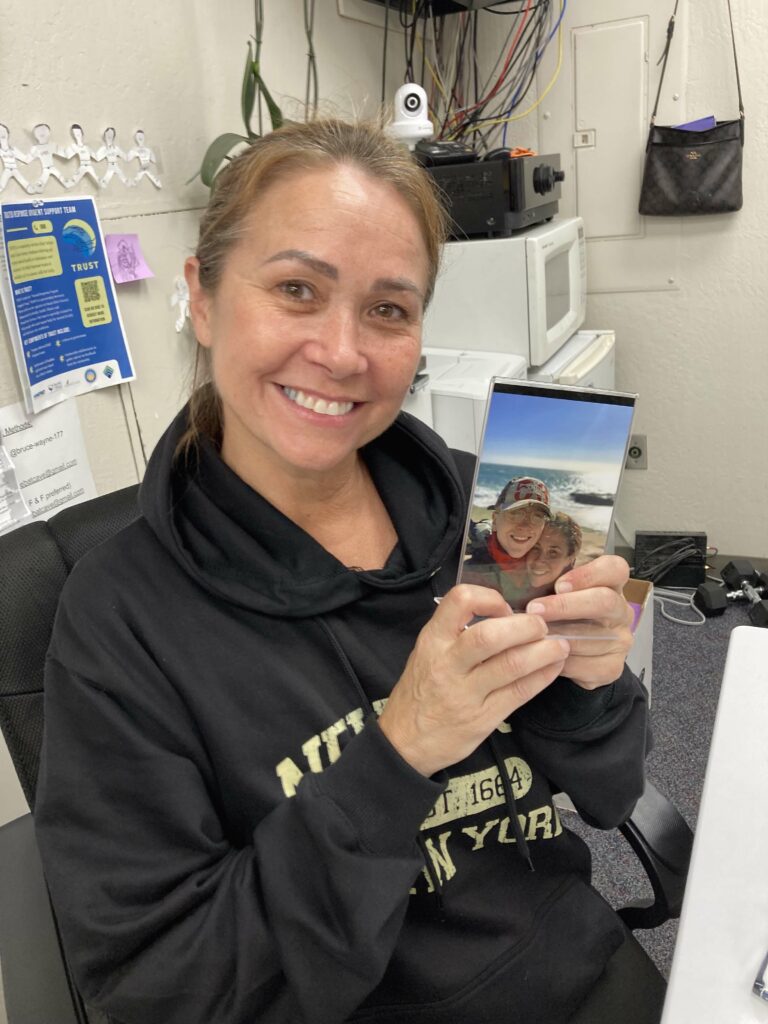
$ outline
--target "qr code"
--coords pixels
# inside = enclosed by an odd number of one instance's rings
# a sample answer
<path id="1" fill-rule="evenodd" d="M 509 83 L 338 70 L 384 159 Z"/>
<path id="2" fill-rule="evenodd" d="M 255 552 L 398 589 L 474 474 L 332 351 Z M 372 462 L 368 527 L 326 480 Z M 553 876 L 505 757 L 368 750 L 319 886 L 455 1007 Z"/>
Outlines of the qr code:
<path id="1" fill-rule="evenodd" d="M 81 289 L 82 300 L 85 304 L 100 302 L 100 292 L 98 279 L 81 281 L 80 285 Z"/>

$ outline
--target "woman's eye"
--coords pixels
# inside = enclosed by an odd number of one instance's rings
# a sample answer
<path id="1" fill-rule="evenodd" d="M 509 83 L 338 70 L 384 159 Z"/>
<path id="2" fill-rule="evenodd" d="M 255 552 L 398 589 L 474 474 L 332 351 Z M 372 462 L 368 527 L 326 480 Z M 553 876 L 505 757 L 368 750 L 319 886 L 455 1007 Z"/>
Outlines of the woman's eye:
<path id="1" fill-rule="evenodd" d="M 300 301 L 305 301 L 314 297 L 312 290 L 307 284 L 297 281 L 288 281 L 282 283 L 279 287 L 282 292 L 290 298 Z"/>
<path id="2" fill-rule="evenodd" d="M 389 320 L 403 320 L 408 319 L 408 314 L 403 308 L 395 304 L 388 302 L 380 302 L 373 307 L 373 311 L 376 316 L 382 319 Z"/>

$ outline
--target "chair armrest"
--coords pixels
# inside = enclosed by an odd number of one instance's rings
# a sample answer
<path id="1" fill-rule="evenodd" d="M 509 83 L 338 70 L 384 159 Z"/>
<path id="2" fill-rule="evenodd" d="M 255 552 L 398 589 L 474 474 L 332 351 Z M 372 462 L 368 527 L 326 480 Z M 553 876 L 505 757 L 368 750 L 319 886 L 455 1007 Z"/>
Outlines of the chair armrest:
<path id="1" fill-rule="evenodd" d="M 675 806 L 650 783 L 647 779 L 645 789 L 631 816 L 620 830 L 639 858 L 652 886 L 654 898 L 634 901 L 617 911 L 629 929 L 652 928 L 680 915 L 693 841 L 693 832 Z"/>
<path id="2" fill-rule="evenodd" d="M 72 982 L 63 955 L 38 852 L 32 816 L 28 814 L 0 827 L 0 953 L 8 1024 L 37 1024 L 42 1021 L 64 1024 L 88 1024 L 81 999 Z"/>

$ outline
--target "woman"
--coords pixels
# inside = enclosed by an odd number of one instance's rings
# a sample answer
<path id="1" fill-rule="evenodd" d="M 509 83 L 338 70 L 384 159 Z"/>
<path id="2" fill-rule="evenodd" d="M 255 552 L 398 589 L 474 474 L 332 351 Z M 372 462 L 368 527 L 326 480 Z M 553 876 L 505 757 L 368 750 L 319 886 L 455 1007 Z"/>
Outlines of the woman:
<path id="1" fill-rule="evenodd" d="M 158 443 L 141 487 L 139 520 L 79 562 L 65 588 L 48 663 L 45 743 L 36 816 L 46 871 L 77 980 L 88 1000 L 125 1024 L 384 1021 L 565 1020 L 591 990 L 615 952 L 627 946 L 618 918 L 589 887 L 589 853 L 560 825 L 547 779 L 606 827 L 626 817 L 642 788 L 647 714 L 641 688 L 622 667 L 629 640 L 621 560 L 604 558 L 572 573 L 537 614 L 511 615 L 501 596 L 482 587 L 453 588 L 473 460 L 451 453 L 431 431 L 397 411 L 418 363 L 422 314 L 432 290 L 445 220 L 428 181 L 401 147 L 373 128 L 324 123 L 288 126 L 259 141 L 223 171 L 202 221 L 197 255 L 186 263 L 194 328 L 212 374 Z M 580 645 L 547 636 L 547 621 L 562 617 L 597 618 L 619 638 Z"/>
<path id="2" fill-rule="evenodd" d="M 546 524 L 539 539 L 526 555 L 526 565 L 530 588 L 529 599 L 553 593 L 555 582 L 565 573 L 574 567 L 583 540 L 581 527 L 567 513 L 556 512 Z"/>

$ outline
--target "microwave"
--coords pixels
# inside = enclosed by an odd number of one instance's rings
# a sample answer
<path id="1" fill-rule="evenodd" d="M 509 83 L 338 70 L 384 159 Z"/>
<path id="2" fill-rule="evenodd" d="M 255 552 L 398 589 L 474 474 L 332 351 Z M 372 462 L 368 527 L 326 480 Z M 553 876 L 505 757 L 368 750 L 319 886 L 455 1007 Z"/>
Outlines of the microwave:
<path id="1" fill-rule="evenodd" d="M 425 315 L 423 331 L 424 344 L 431 347 L 481 350 L 523 356 L 530 367 L 541 367 L 580 328 L 586 316 L 586 248 L 582 218 L 574 217 L 553 220 L 509 237 L 452 241 L 446 244 L 432 300 Z"/>

